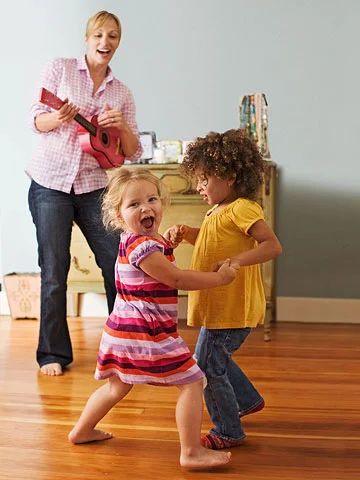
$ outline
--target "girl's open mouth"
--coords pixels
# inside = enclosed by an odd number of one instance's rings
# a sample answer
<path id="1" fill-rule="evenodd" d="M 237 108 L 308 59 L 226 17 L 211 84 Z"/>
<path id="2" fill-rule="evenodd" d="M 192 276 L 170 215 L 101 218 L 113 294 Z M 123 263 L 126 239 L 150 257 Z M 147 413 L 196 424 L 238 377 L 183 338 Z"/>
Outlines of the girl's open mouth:
<path id="1" fill-rule="evenodd" d="M 145 218 L 141 220 L 141 225 L 147 229 L 153 228 L 152 227 L 154 223 L 154 218 L 152 217 L 145 217 Z"/>

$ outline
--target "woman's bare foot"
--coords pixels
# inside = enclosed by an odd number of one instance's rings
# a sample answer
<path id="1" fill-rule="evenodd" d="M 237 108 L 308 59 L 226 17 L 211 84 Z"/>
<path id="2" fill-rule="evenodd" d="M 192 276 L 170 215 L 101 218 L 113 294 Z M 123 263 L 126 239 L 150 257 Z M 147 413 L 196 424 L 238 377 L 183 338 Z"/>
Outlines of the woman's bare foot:
<path id="1" fill-rule="evenodd" d="M 180 466 L 187 468 L 208 468 L 222 466 L 227 464 L 230 460 L 231 456 L 231 452 L 222 452 L 210 450 L 203 447 L 201 447 L 195 452 L 187 455 L 182 453 L 180 457 Z"/>
<path id="2" fill-rule="evenodd" d="M 41 373 L 45 375 L 52 376 L 58 376 L 63 374 L 62 368 L 60 364 L 58 363 L 51 363 L 43 365 L 40 369 Z"/>
<path id="3" fill-rule="evenodd" d="M 105 440 L 110 439 L 114 436 L 111 433 L 105 432 L 101 430 L 94 429 L 88 432 L 83 433 L 79 433 L 74 430 L 76 429 L 74 429 L 69 433 L 68 437 L 69 441 L 74 444 L 78 444 L 91 442 Z"/>

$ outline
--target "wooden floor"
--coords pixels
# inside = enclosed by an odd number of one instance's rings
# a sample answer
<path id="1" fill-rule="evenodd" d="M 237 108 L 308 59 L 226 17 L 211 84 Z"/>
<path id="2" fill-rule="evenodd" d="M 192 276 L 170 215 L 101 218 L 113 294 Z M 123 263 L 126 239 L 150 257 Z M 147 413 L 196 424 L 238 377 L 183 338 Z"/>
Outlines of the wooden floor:
<path id="1" fill-rule="evenodd" d="M 67 442 L 67 433 L 79 415 L 88 396 L 100 384 L 92 378 L 103 319 L 71 319 L 70 324 L 74 347 L 75 361 L 63 377 L 52 378 L 39 375 L 34 358 L 38 322 L 31 320 L 11 320 L 7 317 L 0 317 L 0 479 L 23 480 L 86 480 L 189 479 L 304 480 L 308 479 L 345 480 L 360 480 L 360 363 L 359 326 L 352 325 L 278 324 L 273 330 L 271 343 L 263 343 L 261 328 L 254 332 L 236 358 L 266 398 L 267 407 L 261 412 L 243 419 L 248 438 L 243 446 L 233 449 L 232 463 L 228 468 L 211 472 L 191 472 L 182 470 L 178 465 L 179 447 L 174 415 L 177 389 L 145 386 L 138 386 L 104 419 L 103 427 L 112 431 L 117 437 L 101 443 L 75 446 Z M 183 336 L 193 350 L 197 332 L 192 329 L 180 328 Z M 204 432 L 210 426 L 209 419 L 205 413 Z"/>

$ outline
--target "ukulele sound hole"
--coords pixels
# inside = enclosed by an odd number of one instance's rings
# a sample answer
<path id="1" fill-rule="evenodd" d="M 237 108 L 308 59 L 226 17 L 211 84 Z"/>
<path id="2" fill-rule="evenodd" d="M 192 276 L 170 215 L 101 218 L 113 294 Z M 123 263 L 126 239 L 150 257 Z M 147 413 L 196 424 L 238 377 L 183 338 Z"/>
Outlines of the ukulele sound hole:
<path id="1" fill-rule="evenodd" d="M 104 131 L 102 131 L 101 134 L 101 141 L 104 146 L 108 146 L 109 144 L 109 135 Z"/>

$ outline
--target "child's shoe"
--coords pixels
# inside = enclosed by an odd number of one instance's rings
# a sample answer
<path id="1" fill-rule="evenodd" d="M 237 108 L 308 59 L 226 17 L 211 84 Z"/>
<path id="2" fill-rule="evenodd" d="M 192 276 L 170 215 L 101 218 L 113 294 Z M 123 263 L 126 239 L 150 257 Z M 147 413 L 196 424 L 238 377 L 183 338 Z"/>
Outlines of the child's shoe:
<path id="1" fill-rule="evenodd" d="M 225 449 L 233 447 L 236 447 L 242 444 L 244 439 L 245 439 L 245 435 L 242 439 L 238 440 L 233 440 L 225 439 L 216 435 L 213 434 L 213 433 L 209 433 L 201 437 L 201 443 L 203 447 L 210 449 L 218 450 L 221 449 Z"/>

